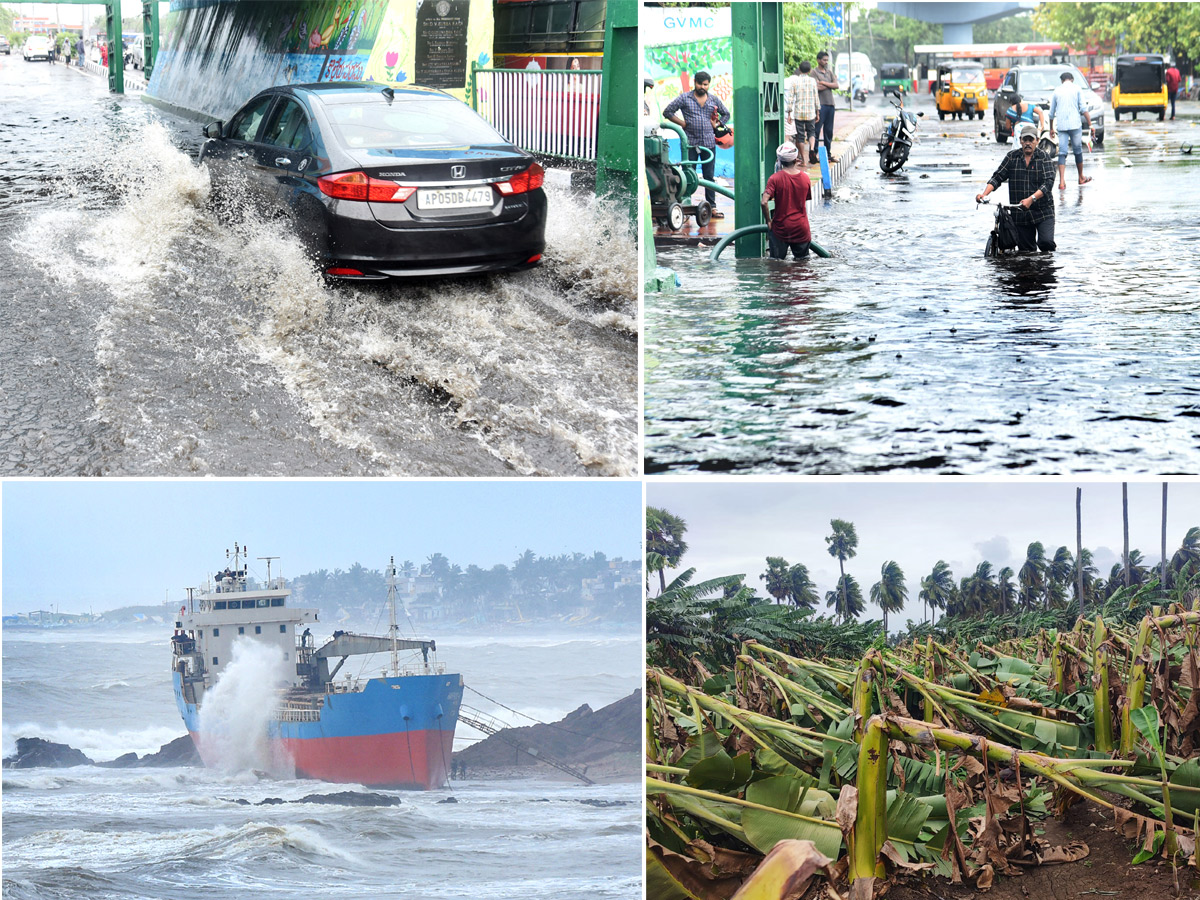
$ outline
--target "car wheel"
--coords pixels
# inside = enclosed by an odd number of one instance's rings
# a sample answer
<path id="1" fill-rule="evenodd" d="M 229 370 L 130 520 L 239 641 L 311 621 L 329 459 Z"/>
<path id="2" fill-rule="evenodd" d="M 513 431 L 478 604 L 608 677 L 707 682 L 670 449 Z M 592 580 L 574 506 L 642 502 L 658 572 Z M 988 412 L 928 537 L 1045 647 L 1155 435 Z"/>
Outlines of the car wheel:
<path id="1" fill-rule="evenodd" d="M 1007 142 L 1007 137 L 1003 132 L 999 117 L 994 117 L 994 129 L 996 142 L 1003 144 Z"/>
<path id="2" fill-rule="evenodd" d="M 946 116 L 946 112 L 940 109 L 938 111 L 938 115 L 940 120 L 944 120 Z"/>
<path id="3" fill-rule="evenodd" d="M 985 245 L 984 258 L 991 258 L 995 256 L 994 243 L 994 235 L 989 234 Z"/>
<path id="4" fill-rule="evenodd" d="M 982 121 L 984 117 L 984 112 L 980 110 L 978 114 L 978 118 L 981 122 Z"/>
<path id="5" fill-rule="evenodd" d="M 1120 121 L 1120 110 L 1114 107 L 1114 117 L 1115 121 Z"/>
<path id="6" fill-rule="evenodd" d="M 1158 120 L 1161 122 L 1165 120 L 1165 109 L 1164 111 L 1160 111 L 1158 114 Z"/>

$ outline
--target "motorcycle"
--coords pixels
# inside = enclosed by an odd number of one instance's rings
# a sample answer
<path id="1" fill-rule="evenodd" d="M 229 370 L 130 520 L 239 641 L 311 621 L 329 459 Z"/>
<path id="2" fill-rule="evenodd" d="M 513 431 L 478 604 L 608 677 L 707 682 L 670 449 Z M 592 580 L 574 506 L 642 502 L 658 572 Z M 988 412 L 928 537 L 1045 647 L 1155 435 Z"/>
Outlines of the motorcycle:
<path id="1" fill-rule="evenodd" d="M 918 117 L 923 117 L 923 112 L 912 113 L 904 111 L 903 102 L 892 101 L 892 105 L 898 109 L 897 115 L 893 117 L 878 143 L 877 151 L 880 155 L 880 168 L 886 174 L 892 174 L 899 170 L 907 161 L 911 147 L 915 139 Z"/>
<path id="2" fill-rule="evenodd" d="M 868 93 L 865 88 L 860 87 L 853 93 L 853 98 L 856 103 L 865 103 L 867 99 Z"/>

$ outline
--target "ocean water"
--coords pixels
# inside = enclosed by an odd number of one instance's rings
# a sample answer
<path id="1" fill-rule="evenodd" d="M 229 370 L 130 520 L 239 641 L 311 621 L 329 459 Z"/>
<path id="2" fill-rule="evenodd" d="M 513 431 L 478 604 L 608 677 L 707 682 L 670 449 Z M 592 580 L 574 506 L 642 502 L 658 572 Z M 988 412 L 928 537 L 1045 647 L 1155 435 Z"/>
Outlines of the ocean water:
<path id="1" fill-rule="evenodd" d="M 308 796 L 365 788 L 200 768 L 126 769 L 79 768 L 3 770 L 3 897 L 33 899 L 238 898 L 251 896 L 489 898 L 634 898 L 641 893 L 641 788 L 633 769 L 625 783 L 588 786 L 544 776 L 508 781 L 460 780 L 434 792 L 378 792 L 400 798 L 400 805 L 367 807 L 293 802 Z M 171 694 L 168 634 L 150 628 L 121 633 L 4 631 L 3 640 L 3 754 L 11 755 L 18 737 L 41 737 L 69 744 L 101 762 L 131 751 L 144 754 L 185 733 Z M 439 661 L 465 676 L 467 704 L 514 725 L 556 720 L 585 702 L 597 709 L 632 692 L 641 682 L 641 641 L 638 637 L 521 634 L 516 636 L 439 636 Z M 460 723 L 455 746 L 460 749 L 481 736 Z M 257 806 L 268 797 L 286 801 Z"/>

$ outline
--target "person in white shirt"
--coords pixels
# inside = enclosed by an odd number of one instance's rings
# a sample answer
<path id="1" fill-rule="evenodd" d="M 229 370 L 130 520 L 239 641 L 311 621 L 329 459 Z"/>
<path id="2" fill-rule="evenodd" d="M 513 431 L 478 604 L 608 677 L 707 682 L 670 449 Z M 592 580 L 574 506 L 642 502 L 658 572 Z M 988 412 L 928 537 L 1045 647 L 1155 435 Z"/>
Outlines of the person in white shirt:
<path id="1" fill-rule="evenodd" d="M 1049 111 L 1052 133 L 1057 130 L 1059 143 L 1058 166 L 1060 191 L 1065 189 L 1065 166 L 1068 138 L 1076 161 L 1080 186 L 1092 181 L 1091 176 L 1085 176 L 1083 170 L 1082 133 L 1083 123 L 1087 123 L 1090 135 L 1092 131 L 1090 118 L 1083 101 L 1081 92 L 1074 82 L 1072 72 L 1066 71 L 1060 75 L 1061 84 L 1053 94 Z"/>

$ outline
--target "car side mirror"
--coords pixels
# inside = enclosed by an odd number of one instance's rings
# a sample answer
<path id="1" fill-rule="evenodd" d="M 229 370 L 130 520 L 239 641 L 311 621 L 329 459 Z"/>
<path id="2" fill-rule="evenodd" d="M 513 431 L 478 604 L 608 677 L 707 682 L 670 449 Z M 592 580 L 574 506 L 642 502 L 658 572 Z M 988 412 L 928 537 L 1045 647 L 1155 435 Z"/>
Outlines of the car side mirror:
<path id="1" fill-rule="evenodd" d="M 203 133 L 207 138 L 220 139 L 222 136 L 223 122 L 218 121 L 209 124 L 203 129 Z"/>

